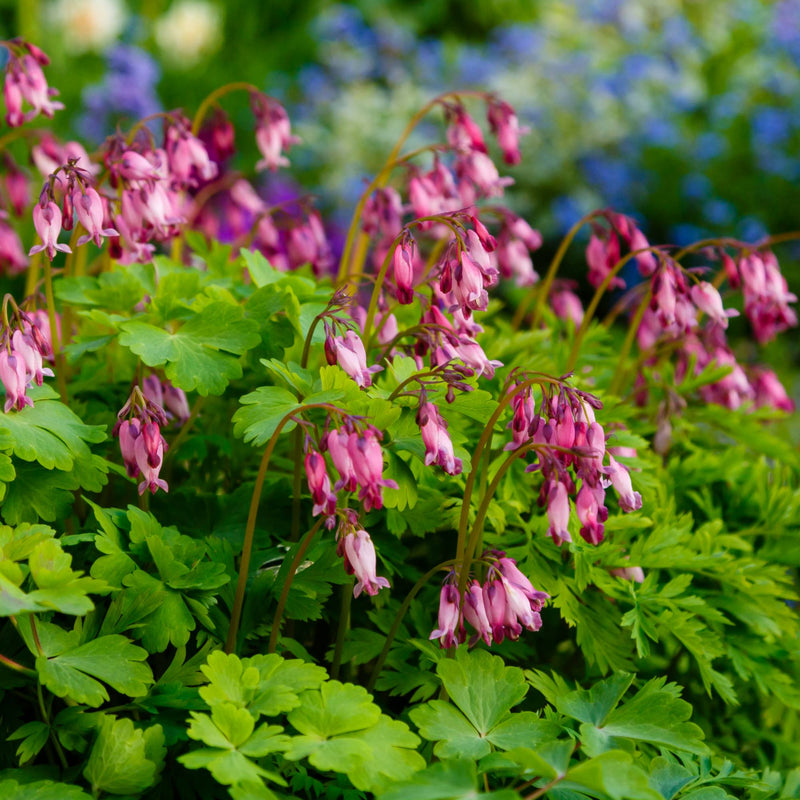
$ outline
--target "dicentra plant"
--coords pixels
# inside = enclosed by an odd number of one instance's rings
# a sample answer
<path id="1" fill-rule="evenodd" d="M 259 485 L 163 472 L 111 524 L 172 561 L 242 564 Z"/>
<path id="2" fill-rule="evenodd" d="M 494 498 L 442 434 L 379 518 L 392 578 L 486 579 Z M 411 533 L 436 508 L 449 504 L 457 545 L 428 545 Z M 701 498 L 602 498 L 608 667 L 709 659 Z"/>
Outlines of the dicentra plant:
<path id="1" fill-rule="evenodd" d="M 0 693 L 0 797 L 13 798 L 149 797 L 526 798 L 649 800 L 793 797 L 798 790 L 798 626 L 795 612 L 799 457 L 792 439 L 791 401 L 773 370 L 754 364 L 755 347 L 726 337 L 738 303 L 760 346 L 798 322 L 773 249 L 793 233 L 749 243 L 719 238 L 684 248 L 650 244 L 633 218 L 604 209 L 581 219 L 556 249 L 541 279 L 531 260 L 543 244 L 537 230 L 500 203 L 507 184 L 470 109 L 483 107 L 505 163 L 519 162 L 521 127 L 511 106 L 494 96 L 448 92 L 422 108 L 361 196 L 339 253 L 310 197 L 298 193 L 271 205 L 235 162 L 235 130 L 220 105 L 249 97 L 262 171 L 288 167 L 287 150 L 297 143 L 282 105 L 247 83 L 222 87 L 190 118 L 174 110 L 115 133 L 95 154 L 26 123 L 59 110 L 43 74 L 48 59 L 35 46 L 13 39 L 6 68 L 0 256 L 5 271 L 0 372 L 6 398 L 0 422 Z M 558 274 L 569 247 L 586 225 L 589 297 Z M 418 122 L 444 114 L 443 141 L 409 152 L 402 148 Z"/>

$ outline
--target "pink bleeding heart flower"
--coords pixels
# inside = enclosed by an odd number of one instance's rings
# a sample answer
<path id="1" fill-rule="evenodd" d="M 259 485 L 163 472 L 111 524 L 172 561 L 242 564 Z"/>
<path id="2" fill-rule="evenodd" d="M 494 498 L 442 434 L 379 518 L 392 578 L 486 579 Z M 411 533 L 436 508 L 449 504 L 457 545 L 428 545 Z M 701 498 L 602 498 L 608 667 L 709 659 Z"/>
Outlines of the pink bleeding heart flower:
<path id="1" fill-rule="evenodd" d="M 355 574 L 357 581 L 354 587 L 353 596 L 358 597 L 363 591 L 372 596 L 377 595 L 381 588 L 390 588 L 390 583 L 386 578 L 377 576 L 376 571 L 376 552 L 370 536 L 365 530 L 360 529 L 345 535 L 340 539 L 339 547 L 343 552 L 345 563 L 345 568 L 348 574 Z"/>
<path id="2" fill-rule="evenodd" d="M 159 488 L 165 491 L 169 490 L 168 483 L 158 476 L 163 463 L 163 454 L 166 448 L 166 442 L 161 434 L 159 424 L 152 422 L 147 422 L 143 426 L 139 435 L 134 441 L 134 450 L 136 462 L 143 479 L 138 488 L 140 496 L 148 489 L 154 494 Z"/>
<path id="3" fill-rule="evenodd" d="M 438 616 L 438 627 L 432 631 L 429 640 L 439 639 L 441 647 L 449 649 L 456 646 L 459 642 L 464 640 L 464 635 L 463 627 L 460 623 L 460 605 L 457 587 L 451 583 L 447 583 L 441 589 Z"/>
<path id="4" fill-rule="evenodd" d="M 488 104 L 487 116 L 492 131 L 497 137 L 498 143 L 503 153 L 505 162 L 510 165 L 517 165 L 521 159 L 521 155 L 519 147 L 519 138 L 528 133 L 530 129 L 524 126 L 520 126 L 517 116 L 512 106 L 505 101 L 493 100 Z"/>
<path id="5" fill-rule="evenodd" d="M 344 337 L 333 337 L 332 343 L 338 365 L 356 382 L 359 387 L 364 388 L 371 386 L 372 382 L 371 375 L 383 369 L 380 365 L 366 366 L 366 354 L 363 342 L 357 333 L 352 330 L 348 330 Z"/>
<path id="6" fill-rule="evenodd" d="M 446 421 L 442 417 L 436 405 L 429 402 L 421 403 L 417 416 L 417 420 L 426 449 L 426 453 L 424 462 L 426 465 L 437 464 L 448 474 L 457 475 L 461 473 L 463 468 L 462 460 L 455 458 L 452 442 L 448 433 Z"/>
<path id="7" fill-rule="evenodd" d="M 336 494 L 331 491 L 331 485 L 323 456 L 312 448 L 308 449 L 304 462 L 308 484 L 314 503 L 312 511 L 313 516 L 323 513 L 328 516 L 334 514 L 336 507 Z"/>
<path id="8" fill-rule="evenodd" d="M 33 406 L 33 401 L 25 394 L 28 383 L 25 364 L 22 358 L 4 347 L 0 351 L 0 380 L 4 385 L 6 396 L 4 410 L 6 414 L 13 408 L 21 410 L 26 406 Z"/>
<path id="9" fill-rule="evenodd" d="M 33 220 L 35 229 L 43 244 L 32 247 L 29 252 L 29 256 L 39 252 L 45 251 L 50 259 L 54 258 L 56 251 L 67 253 L 73 252 L 67 244 L 59 244 L 57 240 L 62 226 L 62 213 L 58 205 L 51 200 L 44 205 L 37 203 L 33 210 Z"/>
<path id="10" fill-rule="evenodd" d="M 88 187 L 82 192 L 77 188 L 73 193 L 72 197 L 75 210 L 77 214 L 78 220 L 88 232 L 77 239 L 77 245 L 81 246 L 89 241 L 94 241 L 97 246 L 101 248 L 103 237 L 112 236 L 119 236 L 119 232 L 114 228 L 108 227 L 104 228 L 105 209 L 101 197 L 94 188 Z"/>

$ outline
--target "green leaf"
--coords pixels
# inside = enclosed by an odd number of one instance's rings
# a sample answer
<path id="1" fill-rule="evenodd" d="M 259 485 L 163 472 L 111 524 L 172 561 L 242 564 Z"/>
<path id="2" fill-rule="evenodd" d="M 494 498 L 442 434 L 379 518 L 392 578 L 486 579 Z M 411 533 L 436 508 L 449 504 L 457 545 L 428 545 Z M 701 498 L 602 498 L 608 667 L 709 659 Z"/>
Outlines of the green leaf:
<path id="1" fill-rule="evenodd" d="M 515 667 L 507 667 L 501 658 L 482 650 L 469 653 L 466 647 L 460 647 L 456 652 L 455 658 L 442 660 L 437 663 L 437 671 L 449 695 L 481 735 L 486 735 L 507 714 L 510 709 L 524 698 L 528 690 L 523 671 Z"/>
<path id="2" fill-rule="evenodd" d="M 343 684 L 337 681 L 327 681 L 317 689 L 303 693 L 301 706 L 288 713 L 288 720 L 301 734 L 323 740 L 338 735 L 359 730 L 373 726 L 380 716 L 380 710 L 363 687 L 350 684 Z"/>
<path id="3" fill-rule="evenodd" d="M 251 712 L 258 715 L 274 716 L 288 712 L 300 705 L 302 693 L 308 690 L 317 689 L 328 676 L 322 667 L 297 659 L 286 660 L 274 654 L 264 654 L 245 659 L 245 665 L 257 669 L 259 674 L 259 685 L 250 707 Z"/>
<path id="4" fill-rule="evenodd" d="M 660 793 L 650 787 L 646 773 L 634 764 L 630 754 L 619 751 L 611 751 L 579 764 L 568 771 L 563 785 L 584 788 L 593 793 L 607 796 L 613 800 L 664 800 Z"/>
<path id="5" fill-rule="evenodd" d="M 187 391 L 196 390 L 201 396 L 221 394 L 231 379 L 242 377 L 242 371 L 238 356 L 260 343 L 256 322 L 245 318 L 242 307 L 229 302 L 217 301 L 208 304 L 174 333 L 139 320 L 135 320 L 121 324 L 120 344 L 128 347 L 149 366 L 158 367 L 165 366 L 166 375 L 174 385 Z"/>
<path id="6" fill-rule="evenodd" d="M 704 735 L 700 726 L 688 721 L 692 713 L 691 705 L 678 697 L 680 690 L 676 684 L 667 684 L 664 677 L 650 680 L 632 698 L 610 713 L 602 727 L 603 732 L 612 736 L 650 742 L 655 745 L 702 755 L 710 754 L 710 750 L 703 741 Z"/>
<path id="7" fill-rule="evenodd" d="M 578 689 L 573 691 L 563 692 L 564 683 L 561 689 L 542 672 L 528 672 L 528 678 L 533 686 L 541 691 L 545 696 L 561 713 L 580 721 L 601 725 L 611 711 L 615 707 L 632 683 L 633 675 L 621 673 L 599 682 L 588 690 Z"/>
<path id="8" fill-rule="evenodd" d="M 284 784 L 283 779 L 279 775 L 268 772 L 252 761 L 250 757 L 258 758 L 273 752 L 280 752 L 285 746 L 287 737 L 283 735 L 281 726 L 262 725 L 255 729 L 253 717 L 245 710 L 228 703 L 213 706 L 211 715 L 192 712 L 190 725 L 187 732 L 190 738 L 204 743 L 210 747 L 192 751 L 178 758 L 189 769 L 207 768 L 219 783 L 230 785 L 243 781 L 259 783 L 265 778 Z"/>
<path id="9" fill-rule="evenodd" d="M 433 700 L 410 711 L 410 718 L 419 729 L 421 735 L 428 740 L 437 742 L 434 752 L 440 759 L 465 757 L 477 760 L 491 752 L 491 745 L 475 728 L 463 714 L 450 703 L 439 700 Z"/>
<path id="10" fill-rule="evenodd" d="M 448 760 L 431 766 L 424 770 L 416 773 L 413 778 L 403 783 L 377 790 L 379 800 L 473 800 L 473 798 L 490 797 L 496 800 L 518 800 L 519 795 L 515 791 L 508 790 L 486 793 L 479 790 L 477 769 L 474 761 L 464 760 Z"/>
<path id="11" fill-rule="evenodd" d="M 370 749 L 370 756 L 358 769 L 348 772 L 348 776 L 356 788 L 368 791 L 377 791 L 389 781 L 397 781 L 404 780 L 425 767 L 425 759 L 415 750 L 420 742 L 419 737 L 412 733 L 403 722 L 381 715 L 376 725 L 358 734 L 357 738 L 363 739 Z"/>
<path id="12" fill-rule="evenodd" d="M 92 456 L 87 444 L 105 441 L 105 426 L 87 426 L 73 411 L 58 400 L 50 399 L 46 396 L 41 399 L 37 399 L 33 406 L 14 413 L 5 414 L 0 417 L 0 433 L 11 437 L 10 449 L 15 456 L 25 461 L 36 461 L 47 469 L 71 470 L 76 459 L 87 460 Z"/>
<path id="13" fill-rule="evenodd" d="M 128 639 L 120 635 L 106 635 L 75 647 L 63 639 L 51 648 L 43 638 L 42 643 L 45 654 L 36 658 L 35 666 L 43 685 L 59 697 L 67 697 L 78 702 L 97 707 L 109 699 L 106 689 L 99 681 L 103 681 L 116 690 L 131 697 L 145 696 L 147 687 L 153 683 L 152 671 L 145 661 L 147 652 L 131 643 Z M 39 622 L 40 633 L 56 627 L 51 625 L 45 628 Z"/>
<path id="14" fill-rule="evenodd" d="M 233 414 L 234 434 L 243 437 L 245 442 L 261 447 L 271 438 L 283 418 L 298 408 L 297 397 L 286 389 L 276 386 L 263 386 L 239 399 L 242 406 Z M 295 428 L 295 423 L 290 420 L 284 426 L 282 431 L 287 432 Z"/>
<path id="15" fill-rule="evenodd" d="M 105 715 L 102 720 L 97 738 L 93 746 L 83 773 L 96 796 L 100 791 L 122 795 L 138 794 L 153 785 L 162 767 L 165 754 L 164 735 L 160 725 L 154 725 L 144 730 L 135 728 L 130 719 L 117 719 L 113 716 Z"/>
<path id="16" fill-rule="evenodd" d="M 91 796 L 74 784 L 70 784 L 46 780 L 27 783 L 20 783 L 15 780 L 0 780 L 0 796 L 5 800 L 92 800 Z"/>
<path id="17" fill-rule="evenodd" d="M 42 722 L 36 721 L 32 721 L 23 725 L 8 736 L 8 741 L 22 740 L 16 751 L 21 766 L 28 762 L 38 754 L 48 741 L 50 731 L 48 725 Z"/>

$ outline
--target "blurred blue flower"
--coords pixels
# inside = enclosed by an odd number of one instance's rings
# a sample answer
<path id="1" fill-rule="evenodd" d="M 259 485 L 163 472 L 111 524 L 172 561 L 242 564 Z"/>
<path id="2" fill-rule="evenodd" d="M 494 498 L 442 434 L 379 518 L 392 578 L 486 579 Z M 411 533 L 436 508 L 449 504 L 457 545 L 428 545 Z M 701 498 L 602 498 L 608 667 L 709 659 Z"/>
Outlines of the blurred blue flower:
<path id="1" fill-rule="evenodd" d="M 739 221 L 737 228 L 737 236 L 741 239 L 747 242 L 756 242 L 765 237 L 768 233 L 767 229 L 759 219 L 752 217 L 746 217 Z"/>
<path id="2" fill-rule="evenodd" d="M 501 27 L 495 30 L 492 34 L 491 41 L 499 56 L 508 58 L 513 61 L 531 63 L 536 61 L 537 55 L 544 42 L 544 35 L 541 30 L 532 25 L 515 24 Z"/>
<path id="3" fill-rule="evenodd" d="M 705 238 L 708 238 L 710 232 L 699 226 L 687 223 L 682 223 L 672 227 L 669 232 L 669 237 L 672 243 L 680 247 L 688 245 Z"/>
<path id="4" fill-rule="evenodd" d="M 683 179 L 682 188 L 682 192 L 686 197 L 694 199 L 700 199 L 706 197 L 712 193 L 712 181 L 706 175 L 696 172 L 688 175 Z"/>
<path id="5" fill-rule="evenodd" d="M 791 133 L 792 123 L 791 117 L 788 111 L 784 109 L 766 106 L 761 106 L 751 117 L 751 121 L 754 144 L 757 147 L 772 147 L 785 143 Z"/>
<path id="6" fill-rule="evenodd" d="M 736 210 L 732 204 L 724 200 L 717 198 L 708 200 L 704 205 L 702 209 L 705 217 L 710 223 L 717 225 L 728 225 L 732 224 L 736 216 Z"/>
<path id="7" fill-rule="evenodd" d="M 694 158 L 702 162 L 714 159 L 722 155 L 725 151 L 727 144 L 724 137 L 714 132 L 706 132 L 698 135 L 694 142 Z"/>
<path id="8" fill-rule="evenodd" d="M 645 142 L 655 145 L 669 147 L 674 146 L 680 136 L 677 128 L 673 121 L 660 117 L 648 119 L 644 124 L 640 133 Z"/>
<path id="9" fill-rule="evenodd" d="M 106 54 L 108 70 L 100 83 L 88 86 L 83 90 L 82 99 L 86 111 L 78 120 L 78 127 L 82 134 L 94 141 L 100 141 L 112 131 L 116 117 L 124 116 L 134 120 L 156 113 L 163 108 L 156 92 L 156 84 L 160 76 L 160 69 L 156 61 L 146 52 L 132 45 L 118 44 L 109 49 Z"/>
<path id="10" fill-rule="evenodd" d="M 457 61 L 457 71 L 458 81 L 468 86 L 486 86 L 487 80 L 497 69 L 500 65 L 483 48 L 473 45 L 464 45 L 459 53 Z"/>
<path id="11" fill-rule="evenodd" d="M 556 224 L 560 232 L 565 232 L 577 222 L 587 211 L 579 200 L 573 197 L 564 195 L 553 200 L 551 210 L 556 222 Z"/>
<path id="12" fill-rule="evenodd" d="M 775 43 L 779 46 L 800 66 L 800 26 L 798 22 L 800 18 L 800 0 L 784 0 L 774 6 L 771 33 Z"/>
<path id="13" fill-rule="evenodd" d="M 639 177 L 639 171 L 627 161 L 598 154 L 594 154 L 584 157 L 581 161 L 581 166 L 588 182 L 596 189 L 606 203 L 618 210 L 632 210 L 631 195 Z"/>

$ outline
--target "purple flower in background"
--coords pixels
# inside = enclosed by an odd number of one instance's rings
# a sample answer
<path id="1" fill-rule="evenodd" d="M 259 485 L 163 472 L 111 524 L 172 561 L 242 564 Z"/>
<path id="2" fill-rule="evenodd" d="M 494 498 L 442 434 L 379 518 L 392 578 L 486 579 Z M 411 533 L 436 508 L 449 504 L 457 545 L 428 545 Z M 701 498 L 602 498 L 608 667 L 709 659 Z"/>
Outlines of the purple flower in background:
<path id="1" fill-rule="evenodd" d="M 78 123 L 82 133 L 97 142 L 113 131 L 114 117 L 123 116 L 136 120 L 162 110 L 162 106 L 156 92 L 156 85 L 160 76 L 160 69 L 156 61 L 146 52 L 132 45 L 118 44 L 108 50 L 106 56 L 108 71 L 101 83 L 88 86 L 83 93 L 83 101 L 86 111 Z"/>

